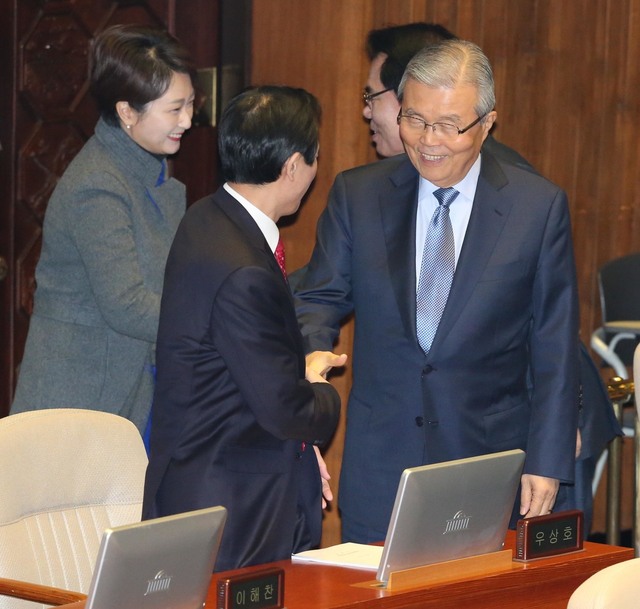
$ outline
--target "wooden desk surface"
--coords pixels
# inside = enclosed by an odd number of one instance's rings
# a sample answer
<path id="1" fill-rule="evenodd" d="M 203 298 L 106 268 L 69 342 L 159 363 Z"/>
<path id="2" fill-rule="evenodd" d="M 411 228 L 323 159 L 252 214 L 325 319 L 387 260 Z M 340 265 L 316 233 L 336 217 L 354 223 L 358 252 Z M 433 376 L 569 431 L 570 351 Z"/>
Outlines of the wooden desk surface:
<path id="1" fill-rule="evenodd" d="M 475 579 L 432 585 L 418 589 L 399 591 L 391 591 L 361 585 L 373 580 L 376 574 L 372 571 L 310 564 L 293 563 L 287 559 L 267 566 L 282 567 L 285 572 L 285 604 L 287 609 L 363 609 L 371 607 L 377 609 L 459 609 L 467 607 L 478 609 L 565 609 L 570 595 L 589 576 L 605 567 L 634 557 L 633 549 L 586 542 L 584 551 L 525 563 L 512 563 L 511 570 Z M 217 580 L 224 574 L 214 574 L 205 607 L 209 609 L 216 609 Z M 509 530 L 504 548 L 515 549 L 515 533 Z M 261 570 L 263 566 L 227 572 L 223 576 Z"/>
<path id="2" fill-rule="evenodd" d="M 293 563 L 289 560 L 253 567 L 213 574 L 204 609 L 217 609 L 217 582 L 222 577 L 262 570 L 266 567 L 282 567 L 285 572 L 285 604 L 287 609 L 466 609 L 565 609 L 569 598 L 575 589 L 592 574 L 608 566 L 634 557 L 633 549 L 586 542 L 584 551 L 523 563 L 513 562 L 510 570 L 478 578 L 442 584 L 433 584 L 419 589 L 392 591 L 361 585 L 373 580 L 375 575 L 373 571 L 309 564 Z M 509 530 L 504 548 L 515 548 L 515 533 Z M 61 606 L 57 609 L 83 609 L 84 601 Z"/>

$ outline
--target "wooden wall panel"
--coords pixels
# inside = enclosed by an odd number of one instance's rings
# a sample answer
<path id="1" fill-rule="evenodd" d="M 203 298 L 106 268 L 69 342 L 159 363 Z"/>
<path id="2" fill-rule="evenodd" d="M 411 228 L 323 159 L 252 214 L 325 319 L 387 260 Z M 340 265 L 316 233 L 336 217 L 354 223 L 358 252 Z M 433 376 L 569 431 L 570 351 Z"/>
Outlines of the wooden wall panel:
<path id="1" fill-rule="evenodd" d="M 288 269 L 296 269 L 308 262 L 315 240 L 315 226 L 326 201 L 328 191 L 336 173 L 375 158 L 368 145 L 366 126 L 361 114 L 361 93 L 366 77 L 367 65 L 363 50 L 364 40 L 372 18 L 369 3 L 364 0 L 341 2 L 322 0 L 303 2 L 299 0 L 256 0 L 253 7 L 252 84 L 273 83 L 304 87 L 319 98 L 323 109 L 318 174 L 310 192 L 297 215 L 284 223 L 281 231 L 285 242 Z M 337 492 L 344 436 L 345 408 L 338 431 L 325 457 L 332 476 L 332 489 Z M 339 541 L 339 520 L 335 501 L 326 515 L 323 544 L 330 545 Z M 339 391 L 345 405 L 351 382 L 349 367 L 332 381 Z M 351 352 L 353 324 L 349 323 L 343 329 L 337 350 Z"/>
<path id="2" fill-rule="evenodd" d="M 543 174 L 566 190 L 570 199 L 580 291 L 582 335 L 586 342 L 601 318 L 596 283 L 596 271 L 605 261 L 640 249 L 640 104 L 637 93 L 640 89 L 640 0 L 305 0 L 253 0 L 252 75 L 253 82 L 277 82 L 305 87 L 319 97 L 324 111 L 319 174 L 303 209 L 284 229 L 290 269 L 305 264 L 312 248 L 315 224 L 336 172 L 375 159 L 361 113 L 360 94 L 369 66 L 364 51 L 365 34 L 372 28 L 415 21 L 437 21 L 461 37 L 479 43 L 493 63 L 496 81 L 498 123 L 494 135 L 526 156 Z M 326 455 L 336 488 L 342 449 L 343 425 Z M 326 519 L 324 544 L 338 541 L 339 524 L 335 508 Z M 335 381 L 346 400 L 349 372 Z M 349 352 L 352 328 L 348 325 L 342 335 L 342 347 Z"/>
<path id="3" fill-rule="evenodd" d="M 368 145 L 364 120 L 361 114 L 361 94 L 366 65 L 362 50 L 369 20 L 362 17 L 369 13 L 366 1 L 361 0 L 338 3 L 334 0 L 319 0 L 309 3 L 298 0 L 258 1 L 254 6 L 253 23 L 252 84 L 273 83 L 304 87 L 320 99 L 323 111 L 318 175 L 309 197 L 293 221 L 287 222 L 283 232 L 286 239 L 288 268 L 296 268 L 306 263 L 313 247 L 316 221 L 325 203 L 328 187 L 336 173 L 367 159 Z"/>

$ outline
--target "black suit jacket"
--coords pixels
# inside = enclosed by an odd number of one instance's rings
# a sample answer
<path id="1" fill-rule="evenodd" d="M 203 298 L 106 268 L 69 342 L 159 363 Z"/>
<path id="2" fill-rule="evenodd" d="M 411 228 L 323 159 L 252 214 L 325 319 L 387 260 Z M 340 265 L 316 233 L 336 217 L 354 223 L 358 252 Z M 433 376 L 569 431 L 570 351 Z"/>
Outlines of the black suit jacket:
<path id="1" fill-rule="evenodd" d="M 327 208 L 319 221 L 317 243 L 311 260 L 297 278 L 297 308 L 308 350 L 331 349 L 344 316 L 355 313 L 353 371 L 339 499 L 342 512 L 378 534 L 386 529 L 401 472 L 406 467 L 516 448 L 527 451 L 525 472 L 569 481 L 573 481 L 578 388 L 577 351 L 578 323 L 577 291 L 567 199 L 563 191 L 537 174 L 501 163 L 485 150 L 471 216 L 446 307 L 428 356 L 417 343 L 415 324 L 415 223 L 419 174 L 404 155 L 342 173 L 336 178 Z M 535 388 L 530 396 L 527 379 L 530 370 Z"/>
<path id="2" fill-rule="evenodd" d="M 262 233 L 246 210 L 223 189 L 191 206 L 178 229 L 167 263 L 157 346 L 157 385 L 153 410 L 150 461 L 146 478 L 143 518 L 150 518 L 221 504 L 229 510 L 216 570 L 221 570 L 274 561 L 319 543 L 321 530 L 321 482 L 315 454 L 310 445 L 304 451 L 302 443 L 322 443 L 331 437 L 339 417 L 339 397 L 330 384 L 306 382 L 304 352 L 290 291 Z"/>

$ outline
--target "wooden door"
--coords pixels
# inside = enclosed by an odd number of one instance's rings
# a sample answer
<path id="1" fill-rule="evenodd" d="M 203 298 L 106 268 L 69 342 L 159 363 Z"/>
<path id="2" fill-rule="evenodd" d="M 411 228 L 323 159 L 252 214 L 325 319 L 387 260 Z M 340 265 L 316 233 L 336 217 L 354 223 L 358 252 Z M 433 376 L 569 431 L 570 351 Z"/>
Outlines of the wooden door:
<path id="1" fill-rule="evenodd" d="M 87 64 L 89 42 L 95 34 L 111 24 L 136 23 L 165 27 L 188 45 L 199 69 L 217 65 L 220 30 L 220 0 L 165 0 L 127 1 L 97 0 L 0 0 L 0 81 L 2 88 L 0 99 L 0 285 L 0 417 L 8 413 L 26 338 L 34 291 L 34 272 L 40 251 L 42 222 L 48 199 L 59 177 L 93 131 L 98 114 L 88 93 Z M 214 185 L 217 160 L 214 128 L 202 119 L 185 137 L 181 151 L 173 161 L 175 176 L 187 185 L 188 200 L 193 201 L 211 191 Z"/>

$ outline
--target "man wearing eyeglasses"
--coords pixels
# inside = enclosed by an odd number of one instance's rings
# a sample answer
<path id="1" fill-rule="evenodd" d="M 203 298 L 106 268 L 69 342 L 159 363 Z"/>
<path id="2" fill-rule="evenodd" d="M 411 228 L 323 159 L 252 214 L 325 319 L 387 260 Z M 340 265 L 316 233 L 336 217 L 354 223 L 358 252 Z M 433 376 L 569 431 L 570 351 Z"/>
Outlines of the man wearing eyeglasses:
<path id="1" fill-rule="evenodd" d="M 342 173 L 337 177 L 318 227 L 317 242 L 310 262 L 294 279 L 298 318 L 306 341 L 307 363 L 324 372 L 331 363 L 331 350 L 343 319 L 353 312 L 355 319 L 353 382 L 349 403 L 339 499 L 344 539 L 367 543 L 384 539 L 401 471 L 409 467 L 521 447 L 527 454 L 520 498 L 514 509 L 513 525 L 519 514 L 534 516 L 552 511 L 561 482 L 573 481 L 578 386 L 576 357 L 578 329 L 577 291 L 567 200 L 561 189 L 534 173 L 500 161 L 481 147 L 497 117 L 491 66 L 479 47 L 466 41 L 449 40 L 424 49 L 410 61 L 399 88 L 400 111 L 395 116 L 406 153 Z"/>
<path id="2" fill-rule="evenodd" d="M 379 156 L 386 157 L 404 153 L 404 146 L 400 137 L 397 119 L 400 108 L 397 92 L 405 68 L 415 53 L 426 45 L 457 37 L 438 23 L 415 22 L 372 30 L 368 35 L 366 49 L 371 63 L 366 85 L 363 94 L 363 115 L 369 124 L 372 142 Z M 585 346 L 580 344 L 579 358 L 580 366 L 580 422 L 577 437 L 575 480 L 574 486 L 565 488 L 567 505 L 576 506 L 584 512 L 584 535 L 589 535 L 593 512 L 593 495 L 592 490 L 598 458 L 609 441 L 622 433 L 613 413 L 613 409 L 599 374 Z M 499 160 L 535 172 L 535 168 L 518 152 L 495 139 L 490 131 L 480 149 L 489 152 Z M 564 506 L 555 503 L 560 510 Z"/>
<path id="3" fill-rule="evenodd" d="M 454 34 L 439 24 L 417 22 L 371 30 L 367 39 L 367 53 L 371 62 L 367 81 L 363 94 L 363 116 L 369 123 L 372 142 L 379 156 L 386 157 L 404 153 L 404 147 L 398 131 L 397 116 L 400 109 L 400 103 L 397 97 L 397 91 L 403 73 L 412 56 L 424 46 L 455 38 Z M 535 171 L 529 162 L 515 150 L 496 140 L 490 133 L 483 143 L 483 150 L 489 151 L 499 159 L 529 170 Z"/>

